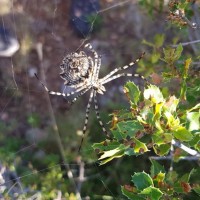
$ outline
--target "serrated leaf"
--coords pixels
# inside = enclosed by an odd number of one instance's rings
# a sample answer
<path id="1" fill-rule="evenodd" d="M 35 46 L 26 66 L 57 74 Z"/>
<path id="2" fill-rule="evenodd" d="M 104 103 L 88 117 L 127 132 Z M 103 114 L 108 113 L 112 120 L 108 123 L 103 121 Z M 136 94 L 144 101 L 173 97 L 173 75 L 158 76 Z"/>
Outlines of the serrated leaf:
<path id="1" fill-rule="evenodd" d="M 174 136 L 181 141 L 188 141 L 192 140 L 193 136 L 190 131 L 189 131 L 184 127 L 181 127 L 177 128 L 174 132 Z"/>
<path id="2" fill-rule="evenodd" d="M 158 200 L 162 197 L 163 193 L 157 188 L 151 186 L 147 188 L 146 188 L 142 191 L 139 193 L 142 194 L 146 195 L 148 199 L 157 200 Z"/>
<path id="3" fill-rule="evenodd" d="M 157 104 L 165 101 L 164 100 L 164 99 L 162 94 L 160 90 L 157 86 L 153 85 L 151 85 L 146 89 L 144 91 L 144 98 L 151 101 L 151 102 L 155 104 L 157 103 Z"/>
<path id="4" fill-rule="evenodd" d="M 136 106 L 140 98 L 140 91 L 138 87 L 132 82 L 127 82 L 124 87 L 126 92 L 126 94 L 128 97 L 131 103 L 131 104 Z"/>
<path id="5" fill-rule="evenodd" d="M 153 148 L 155 153 L 160 156 L 163 156 L 168 154 L 170 150 L 171 146 L 171 144 L 160 144 L 162 145 L 157 146 L 159 145 L 154 145 Z"/>
<path id="6" fill-rule="evenodd" d="M 150 186 L 153 186 L 153 181 L 149 174 L 148 174 L 144 172 L 138 172 L 140 173 L 136 173 L 133 175 L 131 180 L 137 188 L 138 190 L 142 190 Z"/>
<path id="7" fill-rule="evenodd" d="M 137 194 L 134 194 L 133 192 L 126 190 L 127 189 L 123 186 L 121 186 L 121 190 L 123 195 L 127 197 L 128 199 L 133 200 L 145 200 L 145 198 L 141 197 Z"/>
<path id="8" fill-rule="evenodd" d="M 93 144 L 93 146 L 92 144 L 93 149 L 97 150 L 96 149 L 100 150 L 100 152 L 105 151 L 111 150 L 116 148 L 121 144 L 119 142 L 115 141 L 104 141 L 102 142 Z"/>
<path id="9" fill-rule="evenodd" d="M 127 136 L 134 137 L 135 135 L 138 131 L 142 131 L 144 129 L 143 127 L 138 121 L 134 120 L 129 120 L 131 121 L 126 121 L 120 122 L 117 124 L 117 128 L 118 130 L 121 134 L 122 138 L 126 138 Z"/>
<path id="10" fill-rule="evenodd" d="M 171 142 L 173 138 L 172 134 L 170 133 L 166 133 L 160 132 L 162 133 L 154 133 L 156 134 L 152 135 L 152 138 L 155 144 L 159 145 L 168 143 L 172 143 Z"/>
<path id="11" fill-rule="evenodd" d="M 133 148 L 135 153 L 139 153 L 143 154 L 145 152 L 149 151 L 145 143 L 141 142 L 135 138 L 133 138 L 134 142 L 135 143 Z"/>
<path id="12" fill-rule="evenodd" d="M 152 165 L 151 166 L 151 171 L 150 169 L 151 173 L 151 177 L 153 177 L 160 173 L 161 172 L 165 173 L 165 170 L 163 166 L 161 165 L 156 161 L 152 159 L 150 159 Z"/>

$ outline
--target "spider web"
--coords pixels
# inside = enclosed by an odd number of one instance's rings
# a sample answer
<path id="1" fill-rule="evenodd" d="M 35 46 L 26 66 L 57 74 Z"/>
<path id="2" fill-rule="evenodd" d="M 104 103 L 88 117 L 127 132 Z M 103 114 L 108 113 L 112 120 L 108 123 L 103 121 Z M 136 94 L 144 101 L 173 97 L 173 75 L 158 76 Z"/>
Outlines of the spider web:
<path id="1" fill-rule="evenodd" d="M 133 55 L 131 44 L 127 50 L 125 46 L 134 36 L 140 38 L 141 25 L 137 24 L 135 30 L 129 26 L 132 22 L 128 17 L 136 2 L 129 0 L 120 1 L 105 0 L 101 2 L 100 10 L 96 10 L 90 22 L 90 29 L 88 34 L 81 33 L 81 27 L 75 27 L 80 30 L 79 36 L 70 24 L 70 5 L 69 1 L 56 0 L 52 1 L 18 0 L 2 0 L 1 26 L 12 31 L 13 35 L 20 43 L 20 50 L 11 58 L 0 58 L 0 74 L 1 78 L 0 85 L 1 96 L 0 105 L 1 112 L 0 133 L 1 137 L 0 160 L 1 174 L 9 174 L 5 177 L 0 177 L 0 193 L 4 197 L 20 194 L 23 198 L 36 199 L 42 199 L 53 192 L 57 195 L 54 199 L 64 198 L 63 189 L 66 193 L 73 194 L 79 199 L 101 199 L 102 195 L 115 199 L 119 199 L 120 184 L 124 184 L 117 177 L 118 175 L 112 170 L 113 164 L 104 167 L 99 167 L 96 155 L 93 151 L 90 140 L 100 142 L 104 137 L 92 114 L 90 116 L 89 134 L 85 140 L 81 153 L 77 152 L 81 137 L 79 133 L 84 123 L 85 110 L 88 97 L 84 96 L 71 108 L 63 98 L 49 96 L 34 77 L 34 73 L 38 74 L 51 90 L 68 92 L 71 88 L 65 88 L 62 81 L 59 77 L 59 65 L 65 54 L 82 48 L 85 43 L 91 42 L 94 48 L 102 55 L 103 63 L 102 73 L 111 71 L 110 63 L 114 65 L 121 66 L 132 59 L 137 57 L 141 51 L 138 47 L 138 54 Z M 120 99 L 115 94 L 121 84 L 115 84 L 107 92 L 106 97 L 102 97 L 100 103 L 102 108 Z M 108 112 L 104 110 L 101 114 L 103 122 L 108 122 Z M 116 180 L 118 189 L 110 187 Z M 118 161 L 113 165 L 121 165 L 124 161 Z M 37 188 L 37 184 L 41 184 L 43 189 Z M 63 174 L 63 178 L 59 178 L 59 174 Z M 132 45 L 137 44 L 132 40 Z M 135 18 L 136 22 L 141 20 Z M 119 104 L 115 107 L 119 109 Z M 55 183 L 49 182 L 54 180 Z"/>

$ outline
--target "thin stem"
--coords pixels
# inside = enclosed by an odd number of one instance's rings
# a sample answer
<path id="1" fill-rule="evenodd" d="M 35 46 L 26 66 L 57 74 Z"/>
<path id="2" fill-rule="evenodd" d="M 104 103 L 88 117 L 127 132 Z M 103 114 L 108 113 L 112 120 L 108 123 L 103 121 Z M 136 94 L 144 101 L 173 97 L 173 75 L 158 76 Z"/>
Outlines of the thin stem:
<path id="1" fill-rule="evenodd" d="M 181 44 L 182 46 L 186 46 L 191 44 L 200 43 L 200 40 L 193 40 L 193 41 L 181 43 L 178 44 Z M 177 47 L 179 45 L 171 45 L 171 47 Z"/>

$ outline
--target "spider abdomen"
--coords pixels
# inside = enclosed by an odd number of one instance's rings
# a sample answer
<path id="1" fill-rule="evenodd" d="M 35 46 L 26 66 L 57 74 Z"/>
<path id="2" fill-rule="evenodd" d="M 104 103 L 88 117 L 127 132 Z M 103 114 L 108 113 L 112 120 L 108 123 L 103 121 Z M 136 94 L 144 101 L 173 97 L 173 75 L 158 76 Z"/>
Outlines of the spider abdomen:
<path id="1" fill-rule="evenodd" d="M 85 52 L 81 51 L 78 53 L 72 53 L 67 55 L 63 60 L 60 66 L 61 70 L 60 77 L 65 80 L 65 85 L 74 85 L 78 84 L 88 78 L 90 72 L 92 67 L 93 63 L 92 59 L 85 54 Z"/>

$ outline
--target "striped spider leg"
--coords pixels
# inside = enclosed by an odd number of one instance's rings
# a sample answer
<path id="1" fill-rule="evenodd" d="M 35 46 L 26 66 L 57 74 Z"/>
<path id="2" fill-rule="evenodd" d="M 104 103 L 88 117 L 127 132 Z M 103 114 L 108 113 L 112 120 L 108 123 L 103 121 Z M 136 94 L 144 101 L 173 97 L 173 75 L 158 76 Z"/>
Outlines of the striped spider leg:
<path id="1" fill-rule="evenodd" d="M 46 85 L 40 81 L 37 75 L 35 74 L 36 77 L 40 82 L 46 91 L 51 95 L 62 96 L 66 98 L 72 96 L 72 100 L 70 102 L 73 104 L 77 99 L 90 90 L 90 95 L 88 103 L 86 109 L 85 120 L 83 130 L 83 134 L 79 148 L 79 152 L 80 151 L 84 138 L 85 133 L 86 133 L 89 115 L 91 105 L 94 103 L 94 107 L 97 119 L 103 131 L 108 138 L 109 135 L 105 128 L 103 123 L 100 117 L 97 97 L 97 93 L 103 95 L 106 90 L 104 86 L 107 83 L 124 76 L 133 77 L 133 76 L 142 78 L 146 81 L 144 77 L 138 74 L 124 73 L 116 73 L 128 68 L 132 66 L 141 60 L 145 53 L 142 53 L 141 56 L 134 61 L 125 66 L 116 68 L 103 78 L 99 79 L 99 73 L 101 65 L 101 58 L 97 53 L 92 47 L 89 43 L 83 47 L 91 52 L 91 56 L 88 56 L 84 51 L 76 52 L 66 55 L 62 61 L 60 65 L 61 70 L 60 77 L 65 81 L 64 84 L 74 89 L 74 91 L 67 93 L 62 92 L 62 93 L 49 90 Z"/>

